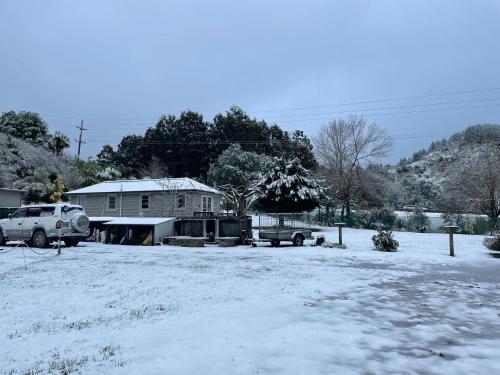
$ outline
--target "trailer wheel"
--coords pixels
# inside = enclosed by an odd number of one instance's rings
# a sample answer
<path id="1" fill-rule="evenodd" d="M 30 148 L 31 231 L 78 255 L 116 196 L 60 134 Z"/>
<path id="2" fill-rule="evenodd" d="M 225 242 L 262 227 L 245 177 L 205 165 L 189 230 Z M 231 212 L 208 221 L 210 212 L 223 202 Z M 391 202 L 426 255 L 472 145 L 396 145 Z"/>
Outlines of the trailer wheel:
<path id="1" fill-rule="evenodd" d="M 300 234 L 295 235 L 295 236 L 293 240 L 293 245 L 296 246 L 303 246 L 304 240 L 304 236 Z"/>
<path id="2" fill-rule="evenodd" d="M 271 246 L 274 247 L 279 247 L 280 243 L 280 241 L 278 240 L 271 240 Z"/>
<path id="3" fill-rule="evenodd" d="M 6 243 L 5 236 L 4 238 L 3 233 L 1 229 L 0 230 L 0 246 L 4 246 Z"/>

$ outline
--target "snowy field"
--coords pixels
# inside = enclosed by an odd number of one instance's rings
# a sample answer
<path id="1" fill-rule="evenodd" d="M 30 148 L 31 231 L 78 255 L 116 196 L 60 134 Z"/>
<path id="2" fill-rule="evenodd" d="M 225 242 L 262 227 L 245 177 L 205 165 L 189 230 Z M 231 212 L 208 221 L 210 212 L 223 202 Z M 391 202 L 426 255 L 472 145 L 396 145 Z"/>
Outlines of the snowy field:
<path id="1" fill-rule="evenodd" d="M 448 236 L 443 234 L 395 233 L 401 247 L 397 253 L 382 253 L 371 250 L 372 231 L 346 229 L 344 236 L 348 249 L 247 247 L 228 248 L 208 247 L 197 249 L 166 247 L 142 247 L 88 244 L 64 250 L 61 256 L 26 253 L 27 271 L 24 267 L 22 250 L 17 249 L 0 256 L 0 372 L 7 374 L 312 374 L 494 374 L 500 372 L 500 260 L 490 257 L 479 236 L 455 236 L 456 258 L 448 257 Z M 337 231 L 328 228 L 326 238 L 335 242 Z"/>

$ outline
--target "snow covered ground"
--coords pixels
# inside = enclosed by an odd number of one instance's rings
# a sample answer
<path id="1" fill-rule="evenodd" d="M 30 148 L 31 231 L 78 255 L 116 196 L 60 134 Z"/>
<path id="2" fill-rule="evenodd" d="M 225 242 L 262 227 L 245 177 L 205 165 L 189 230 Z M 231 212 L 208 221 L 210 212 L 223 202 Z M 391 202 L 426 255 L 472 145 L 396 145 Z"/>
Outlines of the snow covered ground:
<path id="1" fill-rule="evenodd" d="M 397 253 L 382 253 L 371 250 L 372 231 L 346 229 L 344 236 L 348 248 L 344 250 L 313 247 L 292 248 L 246 247 L 228 248 L 208 247 L 197 249 L 169 247 L 142 247 L 88 244 L 64 250 L 62 255 L 37 255 L 26 250 L 27 271 L 24 267 L 22 250 L 17 249 L 0 256 L 0 371 L 7 374 L 82 373 L 87 374 L 349 374 L 494 374 L 500 370 L 500 260 L 490 257 L 479 236 L 455 236 L 456 258 L 447 257 L 448 236 L 443 234 L 395 233 L 401 247 Z M 328 240 L 336 240 L 336 229 L 325 229 Z"/>

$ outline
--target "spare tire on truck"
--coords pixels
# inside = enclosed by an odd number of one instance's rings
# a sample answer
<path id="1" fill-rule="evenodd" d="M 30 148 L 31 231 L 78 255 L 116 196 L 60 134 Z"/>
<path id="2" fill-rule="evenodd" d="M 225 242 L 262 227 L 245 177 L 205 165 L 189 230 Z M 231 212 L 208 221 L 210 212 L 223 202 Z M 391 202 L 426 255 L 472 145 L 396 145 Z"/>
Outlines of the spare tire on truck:
<path id="1" fill-rule="evenodd" d="M 88 216 L 82 213 L 76 213 L 71 219 L 71 226 L 73 230 L 80 233 L 84 233 L 88 230 L 90 222 Z"/>

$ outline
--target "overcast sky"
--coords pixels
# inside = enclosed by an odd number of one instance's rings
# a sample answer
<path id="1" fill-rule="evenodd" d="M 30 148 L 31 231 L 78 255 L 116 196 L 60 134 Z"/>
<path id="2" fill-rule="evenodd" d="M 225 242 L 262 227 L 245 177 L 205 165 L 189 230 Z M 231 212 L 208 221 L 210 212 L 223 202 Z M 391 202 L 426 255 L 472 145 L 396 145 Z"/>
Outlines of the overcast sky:
<path id="1" fill-rule="evenodd" d="M 84 156 L 94 155 L 106 143 L 116 144 L 126 133 L 142 133 L 162 114 L 176 114 L 187 108 L 201 112 L 208 119 L 234 105 L 287 130 L 301 129 L 311 136 L 330 118 L 359 113 L 383 126 L 395 139 L 395 147 L 389 161 L 394 161 L 471 124 L 488 122 L 500 123 L 500 0 L 331 1 L 153 1 L 35 1 L 1 0 L 0 5 L 0 111 L 26 110 L 39 112 L 47 121 L 52 130 L 61 129 L 73 139 L 77 137 L 75 126 L 82 118 L 89 129 L 85 134 Z M 380 100 L 415 96 L 424 97 L 401 100 Z M 343 103 L 373 101 L 348 106 Z"/>

